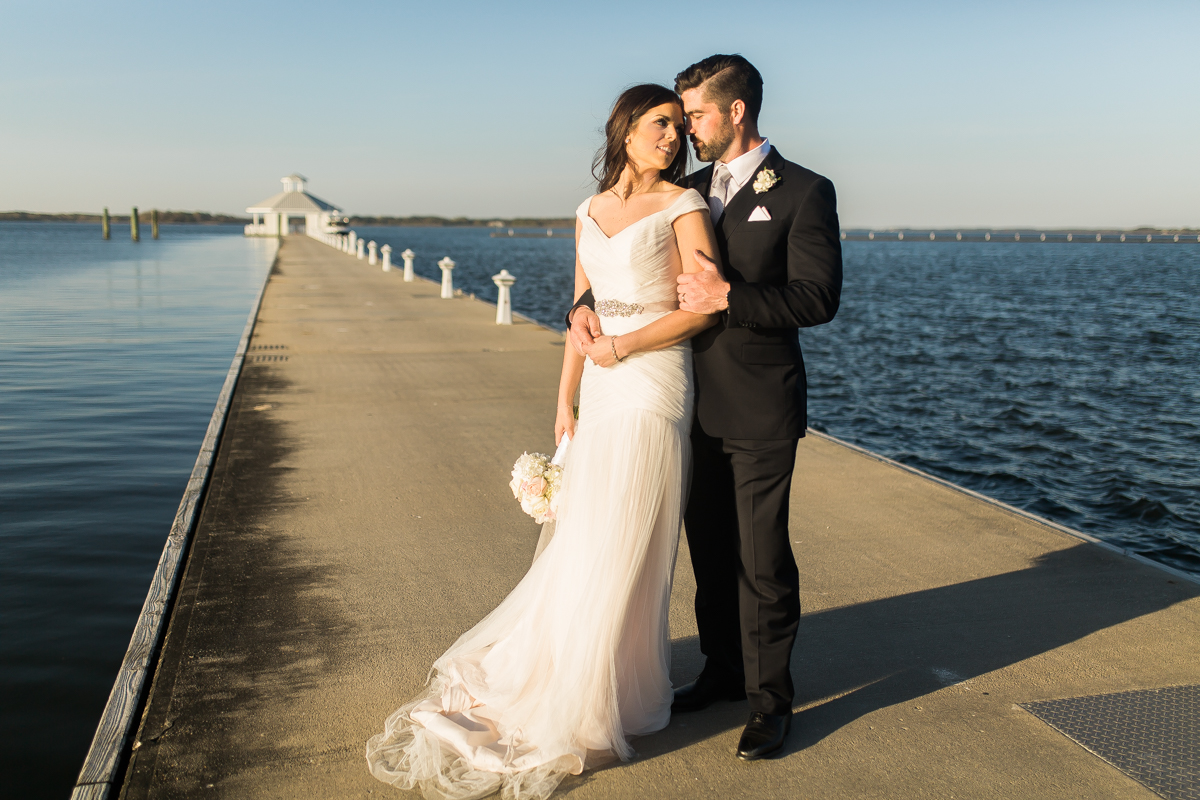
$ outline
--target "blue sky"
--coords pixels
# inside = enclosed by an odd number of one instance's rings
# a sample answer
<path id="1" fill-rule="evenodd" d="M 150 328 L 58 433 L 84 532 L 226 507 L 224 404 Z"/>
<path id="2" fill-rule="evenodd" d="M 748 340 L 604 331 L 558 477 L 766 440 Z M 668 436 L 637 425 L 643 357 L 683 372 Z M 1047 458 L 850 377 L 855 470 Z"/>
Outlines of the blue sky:
<path id="1" fill-rule="evenodd" d="M 837 187 L 844 226 L 1200 226 L 1199 3 L 710 3 L 593 2 L 589 3 L 100 3 L 0 2 L 0 210 L 75 211 L 153 207 L 237 212 L 278 190 L 278 177 L 297 170 L 310 177 L 310 190 L 358 214 L 569 215 L 590 190 L 589 166 L 608 107 L 621 87 L 644 80 L 670 84 L 676 71 L 713 52 L 741 52 L 759 67 L 766 81 L 762 129 L 786 157 L 829 176 Z"/>

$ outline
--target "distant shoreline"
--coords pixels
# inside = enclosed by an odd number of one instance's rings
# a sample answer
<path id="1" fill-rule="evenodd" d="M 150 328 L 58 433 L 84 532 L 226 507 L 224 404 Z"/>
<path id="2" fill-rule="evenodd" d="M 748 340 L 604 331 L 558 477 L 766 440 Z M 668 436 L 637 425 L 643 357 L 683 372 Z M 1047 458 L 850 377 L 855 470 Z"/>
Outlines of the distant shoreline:
<path id="1" fill-rule="evenodd" d="M 463 217 L 449 218 L 434 216 L 349 216 L 348 225 L 368 227 L 456 227 L 533 228 L 574 227 L 575 221 L 573 217 L 548 218 L 475 219 Z M 198 224 L 209 225 L 232 224 L 244 225 L 253 221 L 249 217 L 203 212 L 175 211 L 158 211 L 160 224 Z M 0 221 L 101 223 L 101 215 L 92 213 L 44 213 L 20 211 L 0 212 Z M 129 214 L 110 214 L 111 224 L 129 224 Z M 139 222 L 150 223 L 150 211 L 138 211 Z"/>
<path id="2" fill-rule="evenodd" d="M 913 228 L 909 227 L 871 228 L 854 227 L 842 229 L 842 238 L 850 240 L 888 240 L 953 239 L 969 241 L 1013 238 L 1046 235 L 1047 240 L 1056 240 L 1069 234 L 1082 240 L 1086 237 L 1131 235 L 1138 236 L 1200 236 L 1200 227 L 1164 228 L 1140 226 L 1132 228 L 1059 227 L 1047 228 L 1019 227 L 985 228 Z M 452 218 L 425 215 L 421 216 L 349 216 L 347 225 L 363 227 L 462 227 L 504 229 L 513 228 L 558 229 L 575 227 L 575 217 L 541 218 Z M 249 217 L 201 212 L 164 210 L 158 212 L 160 224 L 243 225 L 253 222 Z M 19 211 L 0 212 L 0 221 L 101 223 L 101 215 L 89 213 L 46 213 Z M 115 225 L 129 225 L 129 214 L 110 214 L 110 222 Z M 140 223 L 149 223 L 151 218 L 149 210 L 138 213 Z"/>

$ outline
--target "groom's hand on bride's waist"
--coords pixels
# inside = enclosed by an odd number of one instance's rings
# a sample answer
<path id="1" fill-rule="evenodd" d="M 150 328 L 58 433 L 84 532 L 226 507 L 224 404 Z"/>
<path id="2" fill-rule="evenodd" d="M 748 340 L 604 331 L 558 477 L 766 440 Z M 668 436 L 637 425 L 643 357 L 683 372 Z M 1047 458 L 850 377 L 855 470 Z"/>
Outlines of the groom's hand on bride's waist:
<path id="1" fill-rule="evenodd" d="M 694 255 L 697 264 L 703 269 L 699 272 L 680 274 L 677 279 L 677 291 L 681 310 L 699 314 L 715 314 L 727 309 L 730 284 L 723 279 L 715 262 L 699 250 L 695 250 Z"/>
<path id="2" fill-rule="evenodd" d="M 571 324 L 569 336 L 573 348 L 581 355 L 587 355 L 586 351 L 594 342 L 596 337 L 601 336 L 601 327 L 599 317 L 590 309 L 585 306 L 580 306 L 571 311 Z"/>

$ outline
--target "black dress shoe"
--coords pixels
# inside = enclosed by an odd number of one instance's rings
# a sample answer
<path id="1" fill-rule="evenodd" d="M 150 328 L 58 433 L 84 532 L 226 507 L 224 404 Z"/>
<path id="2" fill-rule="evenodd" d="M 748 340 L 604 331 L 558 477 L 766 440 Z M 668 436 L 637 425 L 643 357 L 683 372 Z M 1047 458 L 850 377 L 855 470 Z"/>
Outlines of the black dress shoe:
<path id="1" fill-rule="evenodd" d="M 767 758 L 776 754 L 782 749 L 789 730 L 792 715 L 790 711 L 786 714 L 776 715 L 757 712 L 752 713 L 741 737 L 737 750 L 737 757 L 742 760 L 749 761 Z"/>
<path id="2" fill-rule="evenodd" d="M 702 673 L 698 679 L 675 690 L 671 711 L 675 713 L 684 713 L 703 709 L 715 702 L 744 700 L 746 695 L 743 683 L 708 678 Z"/>

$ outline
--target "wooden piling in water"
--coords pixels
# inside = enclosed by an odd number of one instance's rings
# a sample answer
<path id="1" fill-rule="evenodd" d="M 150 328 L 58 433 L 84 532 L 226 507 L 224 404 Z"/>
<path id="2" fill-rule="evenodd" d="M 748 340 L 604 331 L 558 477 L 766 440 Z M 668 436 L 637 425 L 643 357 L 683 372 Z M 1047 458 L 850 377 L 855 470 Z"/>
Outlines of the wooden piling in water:
<path id="1" fill-rule="evenodd" d="M 104 207 L 102 214 L 102 236 L 104 240 L 110 240 L 110 220 L 108 208 Z"/>
<path id="2" fill-rule="evenodd" d="M 133 207 L 131 212 L 130 221 L 130 232 L 132 241 L 136 242 L 140 241 L 138 211 L 137 207 Z"/>
<path id="3" fill-rule="evenodd" d="M 159 231 L 158 212 L 156 208 L 151 211 L 151 219 L 152 239 L 157 240 L 159 237 Z"/>

